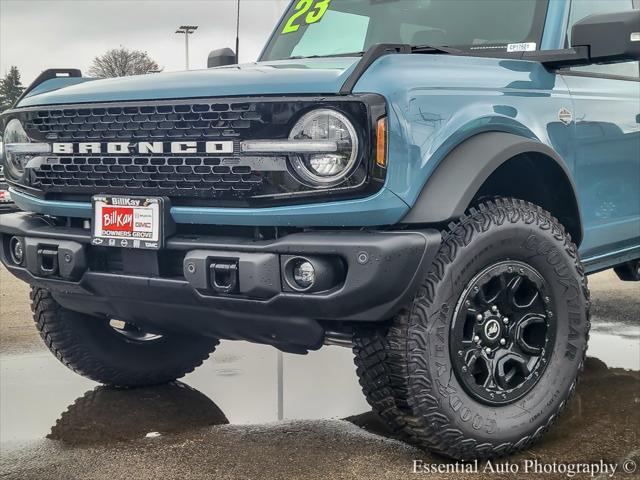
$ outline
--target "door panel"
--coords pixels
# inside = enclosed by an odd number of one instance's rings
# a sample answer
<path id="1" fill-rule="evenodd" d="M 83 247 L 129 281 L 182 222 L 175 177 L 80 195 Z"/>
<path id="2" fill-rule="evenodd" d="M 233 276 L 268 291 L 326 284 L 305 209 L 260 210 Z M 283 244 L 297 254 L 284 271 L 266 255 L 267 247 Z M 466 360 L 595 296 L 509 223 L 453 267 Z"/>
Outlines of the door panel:
<path id="1" fill-rule="evenodd" d="M 612 64 L 574 67 L 565 73 L 564 77 L 574 102 L 575 176 L 579 194 L 585 233 L 581 250 L 583 258 L 604 255 L 629 247 L 640 245 L 640 123 L 640 69 L 638 61 Z M 630 0 L 572 0 L 570 9 L 567 44 L 571 44 L 571 30 L 574 23 L 589 15 L 628 10 L 639 7 Z"/>
<path id="2" fill-rule="evenodd" d="M 640 83 L 632 80 L 578 76 L 569 74 L 564 76 L 574 102 L 575 141 L 575 173 L 585 232 L 584 242 L 581 248 L 583 257 L 593 256 L 640 244 L 640 123 Z"/>

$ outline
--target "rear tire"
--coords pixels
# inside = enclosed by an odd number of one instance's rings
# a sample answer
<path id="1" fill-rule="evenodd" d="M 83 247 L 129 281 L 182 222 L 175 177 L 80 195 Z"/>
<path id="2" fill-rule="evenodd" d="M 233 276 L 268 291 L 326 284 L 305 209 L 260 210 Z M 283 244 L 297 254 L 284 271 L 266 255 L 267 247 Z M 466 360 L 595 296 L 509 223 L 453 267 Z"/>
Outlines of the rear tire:
<path id="1" fill-rule="evenodd" d="M 108 319 L 98 318 L 69 310 L 58 304 L 48 290 L 32 286 L 31 295 L 31 306 L 36 326 L 47 347 L 63 364 L 78 374 L 107 385 L 122 387 L 127 387 L 160 384 L 175 380 L 194 370 L 198 366 L 213 352 L 219 341 L 212 338 L 175 335 L 146 335 L 123 333 L 111 326 Z"/>
<path id="2" fill-rule="evenodd" d="M 457 459 L 488 458 L 510 454 L 524 449 L 540 437 L 562 410 L 575 389 L 578 374 L 583 367 L 589 328 L 589 293 L 576 248 L 557 220 L 538 206 L 519 200 L 502 198 L 473 208 L 444 232 L 440 250 L 416 296 L 387 326 L 360 328 L 355 333 L 354 349 L 358 375 L 367 400 L 394 432 L 415 445 Z"/>
<path id="3" fill-rule="evenodd" d="M 620 280 L 625 281 L 640 281 L 640 259 L 636 259 L 614 267 L 614 270 Z"/>

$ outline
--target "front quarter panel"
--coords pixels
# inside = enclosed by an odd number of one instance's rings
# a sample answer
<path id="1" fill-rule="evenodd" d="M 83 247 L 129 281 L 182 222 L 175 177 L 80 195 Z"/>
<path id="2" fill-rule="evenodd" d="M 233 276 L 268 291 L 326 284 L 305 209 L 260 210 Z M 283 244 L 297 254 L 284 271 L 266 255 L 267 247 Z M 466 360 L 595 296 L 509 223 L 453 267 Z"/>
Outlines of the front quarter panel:
<path id="1" fill-rule="evenodd" d="M 418 54 L 406 55 L 386 55 L 371 66 L 354 88 L 354 92 L 377 92 L 387 97 L 389 114 L 389 153 L 387 187 L 409 205 L 414 205 L 424 185 L 439 164 L 453 148 L 472 136 L 483 132 L 496 131 L 510 133 L 539 141 L 553 149 L 563 160 L 568 171 L 572 172 L 574 162 L 571 145 L 573 123 L 564 124 L 559 118 L 559 112 L 563 109 L 573 110 L 572 102 L 567 88 L 562 78 L 535 62 L 489 58 Z"/>

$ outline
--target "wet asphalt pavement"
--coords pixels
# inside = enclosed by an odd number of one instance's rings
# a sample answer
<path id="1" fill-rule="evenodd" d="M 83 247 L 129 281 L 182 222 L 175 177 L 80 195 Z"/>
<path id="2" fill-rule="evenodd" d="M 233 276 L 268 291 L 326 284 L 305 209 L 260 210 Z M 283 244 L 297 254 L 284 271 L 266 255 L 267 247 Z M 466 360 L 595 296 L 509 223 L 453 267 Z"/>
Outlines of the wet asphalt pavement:
<path id="1" fill-rule="evenodd" d="M 357 383 L 350 350 L 332 346 L 306 356 L 282 355 L 282 390 L 278 388 L 279 363 L 276 349 L 242 342 L 225 342 L 205 364 L 178 383 L 144 389 L 116 390 L 102 387 L 69 371 L 46 350 L 31 322 L 27 299 L 27 287 L 0 270 L 0 479 L 84 479 L 209 478 L 270 479 L 327 478 L 334 479 L 413 478 L 414 459 L 445 466 L 453 464 L 394 440 L 369 409 Z M 495 469 L 508 460 L 522 469 L 525 461 L 575 463 L 603 461 L 620 465 L 614 478 L 639 478 L 621 473 L 622 466 L 640 465 L 640 284 L 619 282 L 611 272 L 590 277 L 593 301 L 593 325 L 587 364 L 579 388 L 566 413 L 537 445 L 516 456 L 493 463 Z M 515 478 L 507 474 L 492 474 L 482 463 L 478 474 L 423 474 L 421 478 Z M 521 478 L 567 478 L 562 474 L 531 473 Z"/>

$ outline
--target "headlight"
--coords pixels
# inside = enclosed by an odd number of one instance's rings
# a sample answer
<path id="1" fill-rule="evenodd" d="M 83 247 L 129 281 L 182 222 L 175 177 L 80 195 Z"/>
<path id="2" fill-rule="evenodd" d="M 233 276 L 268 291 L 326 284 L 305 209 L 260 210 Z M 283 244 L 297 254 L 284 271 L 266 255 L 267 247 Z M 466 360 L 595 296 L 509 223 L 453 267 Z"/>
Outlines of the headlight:
<path id="1" fill-rule="evenodd" d="M 358 156 L 358 137 L 352 124 L 342 113 L 329 109 L 318 109 L 308 113 L 301 118 L 293 128 L 289 137 L 290 141 L 328 142 L 336 146 L 330 151 L 320 151 L 296 154 L 291 157 L 293 166 L 302 179 L 314 186 L 322 186 L 326 187 L 338 184 L 351 172 Z"/>
<path id="2" fill-rule="evenodd" d="M 12 180 L 20 180 L 23 176 L 25 172 L 25 167 L 29 160 L 38 154 L 49 153 L 51 149 L 49 144 L 37 143 L 32 143 L 25 131 L 20 121 L 16 119 L 12 119 L 8 123 L 3 136 L 3 153 L 5 169 L 5 175 Z"/>

